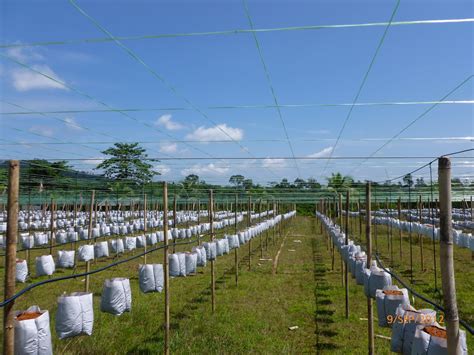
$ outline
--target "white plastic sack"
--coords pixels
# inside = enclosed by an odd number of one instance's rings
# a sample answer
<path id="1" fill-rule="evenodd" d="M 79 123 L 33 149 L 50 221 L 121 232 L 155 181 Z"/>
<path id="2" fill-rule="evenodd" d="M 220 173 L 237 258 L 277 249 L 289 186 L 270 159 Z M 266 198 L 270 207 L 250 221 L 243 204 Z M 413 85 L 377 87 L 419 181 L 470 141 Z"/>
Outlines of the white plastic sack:
<path id="1" fill-rule="evenodd" d="M 433 328 L 438 332 L 446 333 L 446 328 L 441 326 L 437 323 L 430 325 L 418 325 L 416 328 L 413 340 L 411 354 L 419 354 L 442 355 L 447 354 L 447 339 L 441 336 L 431 335 L 430 332 L 433 333 Z M 460 350 L 459 355 L 468 355 L 465 331 L 459 329 L 459 340 Z"/>
<path id="2" fill-rule="evenodd" d="M 375 294 L 377 289 L 382 289 L 387 286 L 391 286 L 392 282 L 391 275 L 383 270 L 383 269 L 376 268 L 372 268 L 371 271 L 368 282 L 368 289 L 369 295 L 371 298 L 375 298 Z"/>
<path id="3" fill-rule="evenodd" d="M 125 249 L 128 250 L 132 250 L 136 249 L 136 237 L 126 237 L 125 240 Z"/>
<path id="4" fill-rule="evenodd" d="M 63 295 L 58 298 L 58 306 L 56 314 L 56 332 L 59 338 L 62 339 L 83 334 L 91 336 L 93 329 L 94 318 L 93 305 L 93 294 L 84 292 L 75 292 L 68 295 Z"/>
<path id="5" fill-rule="evenodd" d="M 107 257 L 109 256 L 108 243 L 105 241 L 101 242 L 99 242 L 94 245 L 94 252 L 95 258 Z"/>
<path id="6" fill-rule="evenodd" d="M 120 315 L 127 311 L 131 311 L 131 304 L 132 298 L 130 284 L 129 279 L 125 278 L 114 278 L 110 279 L 106 279 L 104 283 L 102 294 L 100 307 L 102 312 L 110 313 L 116 315 Z"/>
<path id="7" fill-rule="evenodd" d="M 141 291 L 145 293 L 152 292 L 162 292 L 164 285 L 164 273 L 162 264 L 146 264 L 139 266 L 139 283 Z"/>
<path id="8" fill-rule="evenodd" d="M 78 255 L 79 261 L 83 261 L 86 262 L 94 259 L 94 246 L 92 245 L 86 244 L 88 245 L 83 245 L 79 247 L 78 251 Z"/>
<path id="9" fill-rule="evenodd" d="M 16 281 L 19 282 L 23 283 L 25 282 L 28 275 L 28 266 L 26 260 L 16 259 Z"/>
<path id="10" fill-rule="evenodd" d="M 216 242 L 212 242 L 206 243 L 208 242 L 204 243 L 203 244 L 203 245 L 206 251 L 207 260 L 212 261 L 210 260 L 215 260 L 216 258 L 217 249 Z"/>
<path id="11" fill-rule="evenodd" d="M 52 355 L 52 345 L 51 338 L 49 312 L 47 311 L 41 311 L 38 306 L 32 306 L 23 312 L 16 312 L 16 315 L 14 319 L 14 340 L 15 354 L 18 355 L 32 355 L 30 354 Z M 29 319 L 21 320 L 22 316 L 22 313 L 37 313 L 40 315 L 33 319 Z"/>
<path id="12" fill-rule="evenodd" d="M 55 264 L 52 255 L 44 255 L 36 258 L 36 272 L 37 276 L 50 275 L 54 274 L 55 268 Z"/>
<path id="13" fill-rule="evenodd" d="M 141 235 L 136 237 L 136 247 L 139 248 L 144 248 L 146 243 L 146 240 L 144 235 Z"/>
<path id="14" fill-rule="evenodd" d="M 58 259 L 57 264 L 58 268 L 70 268 L 74 267 L 75 261 L 75 251 L 73 250 L 71 251 L 58 251 Z"/>
<path id="15" fill-rule="evenodd" d="M 411 304 L 410 303 L 408 294 L 408 290 L 405 288 L 399 289 L 397 285 L 383 287 L 383 290 L 377 288 L 376 295 L 376 303 L 377 307 L 378 319 L 379 326 L 384 327 L 389 327 L 394 323 L 389 321 L 395 319 L 396 315 L 396 310 L 400 304 L 407 305 Z"/>
<path id="16" fill-rule="evenodd" d="M 21 237 L 22 241 L 22 248 L 25 249 L 30 249 L 34 247 L 34 236 L 28 235 Z"/>
<path id="17" fill-rule="evenodd" d="M 113 253 L 123 253 L 124 251 L 124 244 L 122 239 L 111 239 L 110 242 L 111 248 Z"/>
<path id="18" fill-rule="evenodd" d="M 411 354 L 413 340 L 417 324 L 418 325 L 426 325 L 431 320 L 436 321 L 436 311 L 429 309 L 423 309 L 417 310 L 411 306 L 401 304 L 396 311 L 396 319 L 392 325 L 391 350 L 393 352 L 408 354 Z"/>
<path id="19" fill-rule="evenodd" d="M 185 253 L 185 261 L 186 275 L 192 274 L 196 273 L 197 269 L 197 252 L 192 252 L 194 253 Z"/>

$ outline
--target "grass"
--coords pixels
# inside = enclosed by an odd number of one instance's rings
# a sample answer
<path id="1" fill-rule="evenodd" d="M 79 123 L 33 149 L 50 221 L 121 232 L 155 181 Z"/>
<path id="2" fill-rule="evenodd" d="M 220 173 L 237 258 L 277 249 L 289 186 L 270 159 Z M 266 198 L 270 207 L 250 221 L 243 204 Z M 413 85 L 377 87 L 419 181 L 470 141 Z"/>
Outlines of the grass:
<path id="1" fill-rule="evenodd" d="M 367 354 L 367 339 L 366 300 L 361 286 L 357 286 L 354 279 L 350 278 L 350 318 L 345 320 L 344 300 L 339 257 L 336 252 L 335 270 L 331 270 L 331 256 L 327 249 L 326 237 L 319 233 L 320 229 L 315 219 L 310 217 L 297 217 L 286 224 L 281 237 L 269 233 L 268 251 L 263 248 L 263 259 L 274 258 L 283 241 L 276 275 L 272 276 L 272 261 L 261 260 L 260 237 L 252 240 L 252 269 L 248 271 L 248 244 L 239 249 L 239 285 L 235 285 L 234 253 L 219 258 L 216 263 L 216 313 L 211 313 L 210 267 L 200 268 L 197 276 L 171 279 L 171 352 L 182 354 L 198 353 L 215 354 L 301 354 L 308 353 Z M 39 287 L 28 293 L 16 303 L 15 309 L 23 309 L 34 304 L 50 311 L 54 351 L 63 354 L 138 354 L 159 353 L 163 351 L 163 294 L 141 294 L 138 288 L 138 264 L 143 261 L 136 260 L 91 277 L 91 289 L 94 293 L 95 319 L 93 335 L 60 340 L 55 336 L 54 323 L 57 296 L 64 292 L 83 290 L 83 280 L 72 280 Z M 100 296 L 104 278 L 124 276 L 131 278 L 133 311 L 117 317 L 99 311 Z M 456 247 L 458 302 L 462 316 L 471 319 L 473 313 L 472 270 L 471 256 Z M 432 278 L 427 255 L 427 270 L 415 277 L 415 288 L 428 296 Z M 389 341 L 378 337 L 375 341 L 377 354 L 389 354 Z M 379 225 L 378 246 L 384 261 L 388 265 L 382 229 Z M 394 260 L 395 270 L 406 271 L 408 251 L 402 261 Z M 391 336 L 388 328 L 379 328 L 374 319 L 376 335 Z M 148 262 L 162 262 L 162 250 L 148 257 Z M 178 246 L 177 250 L 189 250 L 192 246 Z M 472 336 L 468 336 L 470 350 L 474 346 Z M 289 326 L 298 326 L 297 330 L 289 330 Z M 416 306 L 421 307 L 422 303 L 416 301 Z M 92 266 L 97 267 L 108 260 Z M 420 267 L 415 263 L 415 271 Z M 264 234 L 261 241 L 267 240 Z"/>

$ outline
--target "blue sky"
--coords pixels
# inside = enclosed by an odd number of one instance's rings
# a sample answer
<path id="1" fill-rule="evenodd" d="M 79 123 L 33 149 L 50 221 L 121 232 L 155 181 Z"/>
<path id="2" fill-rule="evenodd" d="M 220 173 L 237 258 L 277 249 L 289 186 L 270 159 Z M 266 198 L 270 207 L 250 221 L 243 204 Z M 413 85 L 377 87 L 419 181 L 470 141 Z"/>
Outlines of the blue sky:
<path id="1" fill-rule="evenodd" d="M 283 178 L 312 177 L 321 180 L 332 172 L 351 173 L 355 178 L 378 180 L 397 176 L 424 163 L 429 159 L 380 159 L 367 161 L 330 159 L 289 160 L 292 155 L 286 136 L 252 33 L 245 33 L 125 40 L 121 42 L 167 83 L 166 85 L 113 41 L 89 43 L 82 40 L 108 37 L 67 1 L 6 1 L 1 2 L 0 113 L 0 158 L 69 158 L 79 169 L 90 170 L 102 157 L 101 151 L 116 141 L 141 141 L 151 157 L 180 158 L 210 158 L 206 160 L 163 160 L 155 167 L 164 174 L 159 179 L 174 180 L 193 172 L 210 182 L 226 182 L 231 174 L 239 173 L 263 183 Z M 376 105 L 355 106 L 348 117 L 349 111 L 386 27 L 380 26 L 256 32 L 284 123 L 296 157 L 327 157 L 368 156 L 430 108 L 432 104 Z M 358 98 L 357 103 L 405 103 L 437 101 L 473 74 L 474 11 L 472 1 L 402 1 L 392 21 L 472 19 L 465 22 L 391 25 Z M 77 5 L 115 37 L 250 29 L 242 1 L 80 1 Z M 451 103 L 436 106 L 378 153 L 376 157 L 407 156 L 434 156 L 473 147 L 474 77 L 445 99 Z M 248 8 L 255 30 L 298 26 L 382 23 L 389 21 L 397 1 L 273 1 L 247 0 Z M 473 176 L 472 152 L 454 161 L 455 174 L 466 177 Z M 66 40 L 62 45 L 8 47 L 4 45 Z M 91 112 L 106 108 L 139 110 L 123 112 Z M 67 85 L 50 80 L 39 73 L 47 75 Z M 52 111 L 87 111 L 83 112 L 49 113 Z M 26 111 L 42 113 L 11 115 Z"/>

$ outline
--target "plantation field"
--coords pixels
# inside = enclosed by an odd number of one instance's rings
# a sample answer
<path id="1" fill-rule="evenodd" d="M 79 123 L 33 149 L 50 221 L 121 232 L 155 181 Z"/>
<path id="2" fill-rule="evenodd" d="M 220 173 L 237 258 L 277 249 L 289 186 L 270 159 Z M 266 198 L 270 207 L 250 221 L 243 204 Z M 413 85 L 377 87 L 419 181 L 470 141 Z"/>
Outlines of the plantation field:
<path id="1" fill-rule="evenodd" d="M 345 302 L 340 267 L 340 256 L 335 252 L 335 268 L 331 270 L 331 255 L 327 248 L 327 236 L 320 234 L 320 226 L 314 217 L 297 217 L 283 223 L 282 236 L 271 231 L 253 239 L 250 246 L 252 251 L 251 270 L 248 270 L 248 244 L 238 250 L 239 268 L 238 286 L 235 284 L 234 251 L 216 260 L 216 313 L 211 313 L 210 266 L 199 268 L 196 276 L 170 279 L 171 307 L 171 353 L 239 354 L 246 353 L 279 354 L 327 353 L 336 354 L 363 354 L 367 352 L 367 324 L 366 301 L 362 286 L 356 285 L 354 278 L 349 278 L 350 302 L 350 317 L 346 321 L 344 307 Z M 54 317 L 56 309 L 56 297 L 62 293 L 83 290 L 84 279 L 71 280 L 42 286 L 22 296 L 14 306 L 18 310 L 34 304 L 50 311 L 54 351 L 63 354 L 134 354 L 159 353 L 163 351 L 163 322 L 164 294 L 142 294 L 138 287 L 138 264 L 143 263 L 142 258 L 91 276 L 91 289 L 94 293 L 95 322 L 93 335 L 60 340 L 55 336 Z M 117 276 L 130 277 L 132 289 L 132 312 L 117 317 L 99 311 L 100 296 L 104 279 Z M 474 317 L 473 280 L 471 252 L 455 247 L 456 282 L 458 291 L 458 304 L 461 318 L 471 323 Z M 425 242 L 424 249 L 426 271 L 419 274 L 419 246 L 414 244 L 413 251 L 415 289 L 434 300 L 431 245 Z M 402 242 L 405 247 L 402 262 L 399 258 L 398 230 L 394 230 L 394 269 L 405 281 L 409 281 L 408 266 L 409 259 L 408 242 L 405 237 Z M 377 226 L 377 246 L 385 266 L 389 266 L 390 255 L 387 251 L 385 227 Z M 375 336 L 376 354 L 389 354 L 390 340 Z M 148 256 L 147 263 L 162 263 L 163 253 L 161 249 Z M 390 329 L 378 327 L 374 318 L 375 335 L 390 337 Z M 111 263 L 110 259 L 92 263 L 92 269 Z M 177 251 L 191 250 L 192 245 L 176 246 Z M 468 347 L 473 350 L 474 342 L 473 336 L 468 336 Z M 415 299 L 415 306 L 420 309 L 425 304 Z M 274 261 L 278 254 L 278 265 L 274 274 Z M 351 224 L 357 235 L 359 224 Z M 72 272 L 59 270 L 54 276 Z M 297 326 L 295 330 L 288 329 Z"/>

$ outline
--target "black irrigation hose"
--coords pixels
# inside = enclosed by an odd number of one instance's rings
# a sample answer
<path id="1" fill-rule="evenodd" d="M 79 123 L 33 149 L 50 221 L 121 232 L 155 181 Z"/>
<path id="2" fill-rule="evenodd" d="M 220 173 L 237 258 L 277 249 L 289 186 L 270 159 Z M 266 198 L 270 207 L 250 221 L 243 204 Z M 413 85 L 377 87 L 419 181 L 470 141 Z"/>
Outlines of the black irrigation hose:
<path id="1" fill-rule="evenodd" d="M 412 294 L 441 311 L 445 314 L 445 309 L 441 306 L 415 291 L 411 288 L 397 275 L 384 267 L 382 263 L 379 258 L 377 253 L 374 253 L 375 257 L 379 265 L 384 271 L 388 273 L 394 278 L 404 287 L 409 290 Z M 461 319 L 459 319 L 459 323 L 464 326 L 467 331 L 472 335 L 474 335 L 474 330 L 468 323 Z"/>
<path id="2" fill-rule="evenodd" d="M 104 271 L 110 268 L 133 260 L 160 249 L 164 249 L 166 247 L 163 245 L 158 247 L 148 250 L 124 260 L 117 261 L 97 269 L 87 272 L 65 276 L 50 279 L 41 281 L 30 285 L 9 298 L 0 303 L 0 308 L 4 307 L 18 298 L 27 292 L 37 287 L 50 283 L 87 276 Z M 173 243 L 168 245 L 168 248 L 174 245 L 186 245 L 194 243 L 197 241 L 197 237 L 196 239 L 184 242 Z M 204 237 L 210 235 L 210 233 L 205 233 L 207 234 L 201 235 Z"/>

